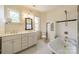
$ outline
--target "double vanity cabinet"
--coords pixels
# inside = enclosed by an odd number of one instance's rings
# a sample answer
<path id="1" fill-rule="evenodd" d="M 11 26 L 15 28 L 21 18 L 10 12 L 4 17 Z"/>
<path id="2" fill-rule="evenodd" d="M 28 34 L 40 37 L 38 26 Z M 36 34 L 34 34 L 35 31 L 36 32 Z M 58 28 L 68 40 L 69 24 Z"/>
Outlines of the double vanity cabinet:
<path id="1" fill-rule="evenodd" d="M 25 49 L 32 46 L 33 45 L 37 44 L 38 38 L 38 32 L 31 32 L 27 33 L 20 33 L 8 35 L 3 35 L 5 36 L 0 37 L 0 53 L 5 54 L 9 54 L 16 53 Z"/>

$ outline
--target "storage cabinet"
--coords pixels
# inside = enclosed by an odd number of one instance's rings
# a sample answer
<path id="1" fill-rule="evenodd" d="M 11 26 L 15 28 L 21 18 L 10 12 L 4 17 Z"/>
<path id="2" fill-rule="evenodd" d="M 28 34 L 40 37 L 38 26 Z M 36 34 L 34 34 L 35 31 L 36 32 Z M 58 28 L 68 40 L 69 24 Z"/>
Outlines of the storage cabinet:
<path id="1" fill-rule="evenodd" d="M 22 44 L 22 49 L 24 49 L 28 47 L 28 41 L 29 37 L 27 33 L 26 33 L 22 35 L 22 42 L 21 40 Z"/>
<path id="2" fill-rule="evenodd" d="M 12 48 L 13 50 L 12 41 L 10 40 L 3 42 L 2 47 L 3 45 L 2 52 L 4 54 L 9 54 L 13 53 L 13 52 Z"/>
<path id="3" fill-rule="evenodd" d="M 2 38 L 2 53 L 15 53 L 21 50 L 21 35 L 9 35 L 11 36 L 6 36 Z"/>
<path id="4" fill-rule="evenodd" d="M 8 36 L 7 37 L 3 37 L 2 40 L 2 53 L 5 54 L 9 54 L 13 53 L 13 43 L 12 45 L 13 41 L 12 43 L 12 38 Z M 6 40 L 5 41 L 5 39 L 6 39 Z"/>
<path id="5" fill-rule="evenodd" d="M 21 51 L 21 35 L 17 34 L 19 35 L 15 35 L 13 41 L 13 53 L 15 53 L 19 51 Z"/>
<path id="6" fill-rule="evenodd" d="M 28 46 L 29 47 L 33 45 L 33 39 L 34 41 L 33 34 L 34 33 L 29 33 L 28 36 L 29 34 Z"/>
<path id="7" fill-rule="evenodd" d="M 38 40 L 38 33 L 36 32 L 34 32 L 32 36 L 32 40 L 33 40 L 32 44 L 36 44 Z"/>
<path id="8" fill-rule="evenodd" d="M 38 37 L 38 33 L 36 32 L 32 32 L 34 33 L 29 33 L 29 39 L 28 43 L 29 47 L 37 43 Z"/>
<path id="9" fill-rule="evenodd" d="M 1 49 L 1 53 L 6 54 L 10 54 L 18 52 L 31 46 L 37 43 L 37 41 L 38 37 L 37 39 L 38 35 L 36 32 L 31 32 L 33 33 L 28 33 L 20 34 L 12 35 L 4 36 L 0 39 L 1 41 L 1 46 L 2 44 Z"/>

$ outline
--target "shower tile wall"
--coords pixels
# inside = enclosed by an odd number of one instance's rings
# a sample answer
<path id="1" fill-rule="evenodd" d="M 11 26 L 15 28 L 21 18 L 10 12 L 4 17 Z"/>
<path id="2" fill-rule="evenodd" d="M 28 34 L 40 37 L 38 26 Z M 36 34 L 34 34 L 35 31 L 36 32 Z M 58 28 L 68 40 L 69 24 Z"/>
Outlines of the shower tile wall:
<path id="1" fill-rule="evenodd" d="M 70 39 L 74 39 L 77 40 L 77 21 L 70 21 L 72 22 L 68 22 L 68 26 L 65 26 L 65 22 L 57 23 L 56 26 L 56 35 L 60 36 L 60 37 L 64 38 L 64 34 L 65 36 L 64 32 L 67 31 L 68 32 L 68 36 Z"/>
<path id="2" fill-rule="evenodd" d="M 56 35 L 60 37 L 64 38 L 64 32 L 66 29 L 64 22 L 60 23 L 57 23 L 56 26 Z"/>

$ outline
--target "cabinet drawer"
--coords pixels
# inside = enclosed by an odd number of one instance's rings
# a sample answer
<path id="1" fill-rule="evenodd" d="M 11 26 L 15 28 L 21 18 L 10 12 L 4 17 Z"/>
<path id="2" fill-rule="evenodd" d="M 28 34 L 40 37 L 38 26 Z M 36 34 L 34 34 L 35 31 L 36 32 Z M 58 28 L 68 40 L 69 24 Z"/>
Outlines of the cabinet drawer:
<path id="1" fill-rule="evenodd" d="M 14 37 L 10 36 L 4 36 L 6 37 L 2 37 L 2 41 L 7 41 L 12 39 Z"/>
<path id="2" fill-rule="evenodd" d="M 22 37 L 24 37 L 28 36 L 27 32 L 26 34 L 22 34 Z"/>
<path id="3" fill-rule="evenodd" d="M 13 49 L 13 53 L 15 53 L 21 51 L 21 47 L 19 46 L 15 46 Z"/>
<path id="4" fill-rule="evenodd" d="M 21 34 L 17 34 L 19 35 L 14 35 L 14 38 L 17 39 L 21 39 Z"/>
<path id="5" fill-rule="evenodd" d="M 21 40 L 19 39 L 15 40 L 17 39 L 14 39 L 13 42 L 14 45 L 18 45 L 17 44 L 21 45 Z"/>
<path id="6" fill-rule="evenodd" d="M 23 41 L 27 41 L 29 40 L 25 38 L 23 39 L 21 40 Z"/>
<path id="7" fill-rule="evenodd" d="M 20 40 L 21 36 L 22 35 L 8 35 L 10 36 L 6 36 L 2 37 L 2 41 L 5 41 L 15 39 L 19 38 Z"/>
<path id="8" fill-rule="evenodd" d="M 27 41 L 22 41 L 22 45 L 23 44 L 27 43 Z"/>
<path id="9" fill-rule="evenodd" d="M 13 53 L 15 53 L 19 51 L 21 51 L 21 43 L 14 43 L 13 46 Z"/>

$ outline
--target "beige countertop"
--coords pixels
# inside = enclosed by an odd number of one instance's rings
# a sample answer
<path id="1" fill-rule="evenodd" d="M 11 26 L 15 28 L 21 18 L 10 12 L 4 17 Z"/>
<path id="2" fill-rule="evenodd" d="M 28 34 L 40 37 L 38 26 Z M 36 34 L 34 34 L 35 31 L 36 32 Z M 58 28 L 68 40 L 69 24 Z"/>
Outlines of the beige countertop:
<path id="1" fill-rule="evenodd" d="M 8 33 L 0 34 L 0 37 L 9 36 L 10 35 L 14 35 L 21 34 L 28 33 L 37 32 L 35 31 L 22 31 L 24 32 L 20 32 L 12 33 Z"/>

